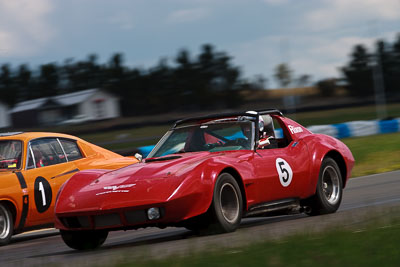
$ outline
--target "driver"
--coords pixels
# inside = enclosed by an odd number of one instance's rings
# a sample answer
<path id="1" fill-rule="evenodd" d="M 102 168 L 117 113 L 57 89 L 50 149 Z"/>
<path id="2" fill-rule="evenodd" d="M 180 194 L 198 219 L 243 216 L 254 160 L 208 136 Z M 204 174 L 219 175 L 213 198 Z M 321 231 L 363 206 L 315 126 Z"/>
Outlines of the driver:
<path id="1" fill-rule="evenodd" d="M 272 130 L 267 128 L 271 126 L 272 124 L 272 128 L 273 126 L 272 118 L 268 115 L 264 116 L 259 116 L 259 134 L 260 138 L 259 139 L 258 148 L 264 149 L 265 148 L 271 148 L 271 139 L 275 138 L 273 134 L 273 128 L 272 129 Z"/>
<path id="2" fill-rule="evenodd" d="M 250 124 L 245 124 L 241 125 L 242 132 L 244 136 L 245 136 L 247 140 L 251 140 L 252 131 L 251 126 Z"/>

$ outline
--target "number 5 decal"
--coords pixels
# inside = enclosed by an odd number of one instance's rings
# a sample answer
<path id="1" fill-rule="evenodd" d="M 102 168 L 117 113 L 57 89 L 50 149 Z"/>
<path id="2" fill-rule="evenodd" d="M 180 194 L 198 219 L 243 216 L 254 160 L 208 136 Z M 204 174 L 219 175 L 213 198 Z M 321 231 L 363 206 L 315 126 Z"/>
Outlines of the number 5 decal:
<path id="1" fill-rule="evenodd" d="M 276 161 L 276 167 L 279 177 L 281 183 L 283 187 L 285 187 L 289 186 L 291 182 L 293 177 L 293 173 L 291 168 L 289 164 L 283 159 L 281 158 L 277 158 Z"/>
<path id="2" fill-rule="evenodd" d="M 43 177 L 40 176 L 36 178 L 34 185 L 34 196 L 36 208 L 39 213 L 42 213 L 46 211 L 50 207 L 52 200 L 52 190 L 50 185 L 48 181 Z"/>

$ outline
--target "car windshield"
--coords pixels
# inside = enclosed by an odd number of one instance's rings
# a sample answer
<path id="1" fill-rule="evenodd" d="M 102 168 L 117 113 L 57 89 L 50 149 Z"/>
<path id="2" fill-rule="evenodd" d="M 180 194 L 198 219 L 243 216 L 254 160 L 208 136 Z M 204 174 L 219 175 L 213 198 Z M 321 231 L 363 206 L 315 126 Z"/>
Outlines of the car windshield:
<path id="1" fill-rule="evenodd" d="M 170 130 L 165 135 L 151 152 L 147 158 L 164 156 L 166 155 L 179 153 L 205 151 L 213 152 L 231 150 L 247 150 L 253 148 L 254 132 L 254 123 L 250 121 L 240 121 L 218 122 L 213 121 L 208 123 L 203 124 L 186 126 Z"/>
<path id="2" fill-rule="evenodd" d="M 3 140 L 5 141 L 0 141 L 0 168 L 1 170 L 14 169 L 18 169 L 20 168 L 21 160 L 22 143 L 21 141 L 9 140 Z"/>

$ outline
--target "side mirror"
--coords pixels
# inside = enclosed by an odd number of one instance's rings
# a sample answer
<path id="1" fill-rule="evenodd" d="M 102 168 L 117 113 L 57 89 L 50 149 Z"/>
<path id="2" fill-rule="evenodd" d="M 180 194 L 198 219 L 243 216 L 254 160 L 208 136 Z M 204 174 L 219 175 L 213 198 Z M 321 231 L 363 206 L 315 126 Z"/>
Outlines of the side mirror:
<path id="1" fill-rule="evenodd" d="M 133 156 L 140 162 L 142 162 L 143 156 L 141 154 L 137 153 Z"/>

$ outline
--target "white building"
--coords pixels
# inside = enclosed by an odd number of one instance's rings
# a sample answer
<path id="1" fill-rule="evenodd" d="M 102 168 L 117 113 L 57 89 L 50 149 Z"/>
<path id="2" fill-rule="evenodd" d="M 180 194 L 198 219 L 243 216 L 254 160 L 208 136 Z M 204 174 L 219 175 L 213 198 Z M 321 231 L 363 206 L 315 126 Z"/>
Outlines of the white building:
<path id="1" fill-rule="evenodd" d="M 42 98 L 20 102 L 11 110 L 11 114 L 14 127 L 33 127 L 41 125 L 49 125 L 58 123 L 75 118 L 78 116 L 90 120 L 99 120 L 116 118 L 120 116 L 119 99 L 113 95 L 99 89 L 90 89 L 52 97 Z"/>
<path id="2" fill-rule="evenodd" d="M 0 101 L 0 128 L 5 128 L 10 126 L 10 118 L 9 114 L 8 107 L 7 105 Z"/>

